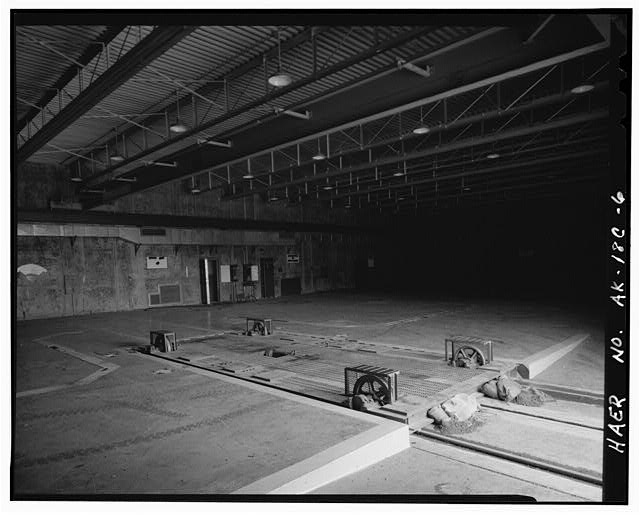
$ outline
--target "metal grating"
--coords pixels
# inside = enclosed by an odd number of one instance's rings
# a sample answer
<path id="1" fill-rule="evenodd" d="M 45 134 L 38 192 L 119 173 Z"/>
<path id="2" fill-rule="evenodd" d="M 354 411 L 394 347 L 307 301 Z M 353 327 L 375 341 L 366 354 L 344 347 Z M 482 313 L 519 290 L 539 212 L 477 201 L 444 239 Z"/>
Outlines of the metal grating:
<path id="1" fill-rule="evenodd" d="M 408 394 L 428 398 L 484 373 L 483 369 L 468 369 L 448 366 L 443 359 L 418 359 L 387 354 L 379 355 L 325 346 L 321 343 L 299 343 L 292 345 L 277 345 L 282 351 L 296 349 L 296 356 L 275 359 L 262 355 L 265 345 L 243 337 L 229 337 L 202 341 L 208 353 L 214 353 L 226 361 L 240 361 L 274 370 L 284 370 L 296 375 L 278 380 L 278 385 L 303 393 L 310 391 L 344 395 L 345 379 L 345 368 L 361 364 L 365 366 L 389 368 L 399 371 L 398 382 L 398 395 Z M 192 344 L 186 344 L 181 349 L 184 353 Z M 212 368 L 219 368 L 219 364 L 211 363 Z"/>

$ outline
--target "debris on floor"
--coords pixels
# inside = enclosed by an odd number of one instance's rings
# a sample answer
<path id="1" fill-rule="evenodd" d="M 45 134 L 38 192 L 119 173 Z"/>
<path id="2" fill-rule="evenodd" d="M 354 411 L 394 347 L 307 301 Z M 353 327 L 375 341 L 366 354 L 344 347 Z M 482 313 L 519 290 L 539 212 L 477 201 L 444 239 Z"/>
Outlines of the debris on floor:
<path id="1" fill-rule="evenodd" d="M 354 396 L 351 400 L 351 404 L 353 409 L 357 410 L 362 411 L 366 410 L 367 406 L 372 406 L 375 404 L 373 398 L 370 396 L 362 394 L 359 394 Z"/>
<path id="2" fill-rule="evenodd" d="M 164 369 L 159 369 L 153 372 L 153 374 L 168 374 L 172 372 L 170 369 L 162 368 Z"/>
<path id="3" fill-rule="evenodd" d="M 504 400 L 510 402 L 514 399 L 520 394 L 521 388 L 519 384 L 512 379 L 503 375 L 498 378 L 497 382 L 497 386 L 498 396 L 500 400 Z"/>
<path id="4" fill-rule="evenodd" d="M 514 400 L 519 395 L 521 388 L 519 384 L 505 375 L 501 375 L 497 379 L 493 379 L 483 384 L 481 388 L 482 393 L 488 397 L 505 401 L 510 402 Z"/>
<path id="5" fill-rule="evenodd" d="M 433 419 L 435 425 L 441 425 L 450 421 L 450 418 L 442 408 L 440 405 L 436 405 L 428 410 L 427 415 L 428 417 Z"/>
<path id="6" fill-rule="evenodd" d="M 553 397 L 534 387 L 528 386 L 524 386 L 521 391 L 519 395 L 515 398 L 513 402 L 520 405 L 530 406 L 537 407 L 542 406 L 546 402 L 554 400 Z"/>
<path id="7" fill-rule="evenodd" d="M 532 386 L 522 386 L 512 379 L 503 375 L 484 383 L 479 390 L 487 397 L 521 405 L 538 407 L 554 398 Z"/>
<path id="8" fill-rule="evenodd" d="M 458 420 L 463 421 L 471 417 L 479 408 L 475 397 L 460 392 L 450 399 L 441 404 L 442 408 L 449 417 L 454 417 Z"/>
<path id="9" fill-rule="evenodd" d="M 434 426 L 442 432 L 446 434 L 465 433 L 470 432 L 483 423 L 476 413 L 479 408 L 476 398 L 472 395 L 468 395 L 463 393 L 460 393 L 438 405 L 434 406 L 428 410 L 427 416 L 434 420 Z"/>
<path id="10" fill-rule="evenodd" d="M 440 425 L 436 425 L 437 430 L 446 435 L 453 434 L 457 434 L 470 433 L 474 431 L 485 423 L 484 419 L 476 413 L 466 420 L 462 421 L 452 417 L 449 422 Z"/>

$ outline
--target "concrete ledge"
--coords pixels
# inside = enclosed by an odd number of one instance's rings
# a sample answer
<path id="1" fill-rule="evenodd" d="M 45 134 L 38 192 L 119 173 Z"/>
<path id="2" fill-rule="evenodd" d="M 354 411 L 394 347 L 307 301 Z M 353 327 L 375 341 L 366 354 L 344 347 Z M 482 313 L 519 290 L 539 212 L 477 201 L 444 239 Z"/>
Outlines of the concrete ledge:
<path id="1" fill-rule="evenodd" d="M 234 494 L 304 494 L 353 473 L 357 472 L 410 447 L 408 426 L 393 422 L 388 422 L 377 426 L 363 433 L 282 470 L 235 491 Z"/>
<path id="2" fill-rule="evenodd" d="M 530 356 L 517 365 L 517 372 L 525 379 L 530 379 L 539 374 L 582 343 L 588 338 L 589 334 L 578 334 L 566 339 L 559 343 Z"/>

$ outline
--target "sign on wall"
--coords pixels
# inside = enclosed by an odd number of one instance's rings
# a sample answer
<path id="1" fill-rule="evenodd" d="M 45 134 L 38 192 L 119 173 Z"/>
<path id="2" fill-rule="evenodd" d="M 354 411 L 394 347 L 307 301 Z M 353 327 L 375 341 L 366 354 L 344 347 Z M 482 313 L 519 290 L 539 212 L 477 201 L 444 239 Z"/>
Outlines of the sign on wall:
<path id="1" fill-rule="evenodd" d="M 375 262 L 374 257 L 370 257 L 372 256 L 368 257 L 368 268 L 375 268 Z"/>
<path id="2" fill-rule="evenodd" d="M 167 261 L 167 257 L 162 256 L 158 257 L 148 256 L 146 259 L 146 269 L 167 269 L 168 267 Z"/>
<path id="3" fill-rule="evenodd" d="M 251 281 L 255 281 L 256 283 L 259 279 L 258 278 L 258 266 L 256 265 L 251 265 Z"/>
<path id="4" fill-rule="evenodd" d="M 221 271 L 221 283 L 227 283 L 231 282 L 231 280 L 230 265 L 221 265 L 220 269 Z"/>
<path id="5" fill-rule="evenodd" d="M 287 262 L 288 264 L 299 263 L 299 255 L 297 254 L 287 254 Z"/>

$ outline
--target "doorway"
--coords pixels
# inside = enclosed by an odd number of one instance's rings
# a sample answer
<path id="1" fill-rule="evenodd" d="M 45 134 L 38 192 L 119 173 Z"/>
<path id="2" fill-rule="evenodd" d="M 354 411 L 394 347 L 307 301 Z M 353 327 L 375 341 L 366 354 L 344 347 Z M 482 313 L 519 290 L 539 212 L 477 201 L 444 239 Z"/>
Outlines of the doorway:
<path id="1" fill-rule="evenodd" d="M 261 298 L 269 298 L 275 296 L 274 285 L 274 264 L 272 258 L 261 258 L 260 261 L 261 293 Z"/>
<path id="2" fill-rule="evenodd" d="M 202 301 L 203 304 L 210 304 L 219 300 L 218 289 L 218 269 L 216 260 L 205 258 L 200 261 L 200 273 Z"/>

